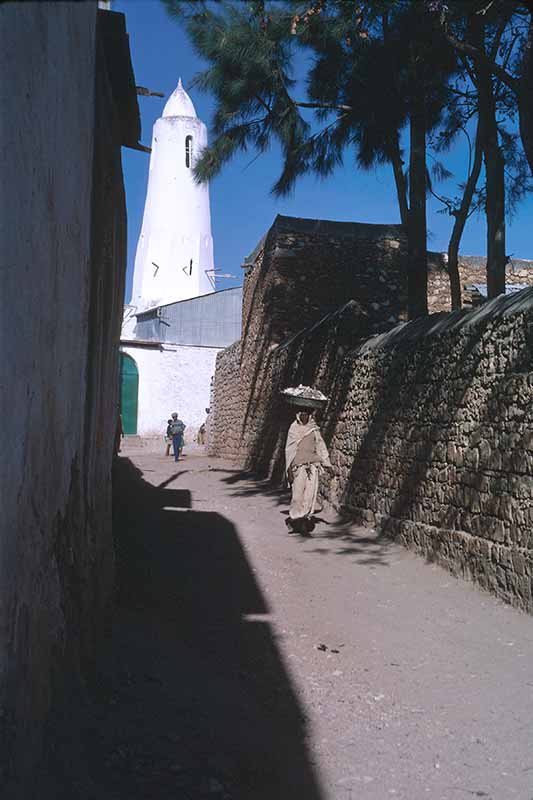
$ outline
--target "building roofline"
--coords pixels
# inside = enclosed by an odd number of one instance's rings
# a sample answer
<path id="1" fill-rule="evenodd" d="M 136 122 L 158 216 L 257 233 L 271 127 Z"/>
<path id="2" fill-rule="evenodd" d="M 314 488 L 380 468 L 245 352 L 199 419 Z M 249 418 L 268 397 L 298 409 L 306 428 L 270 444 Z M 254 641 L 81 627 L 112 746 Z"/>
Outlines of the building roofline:
<path id="1" fill-rule="evenodd" d="M 169 348 L 185 347 L 215 350 L 220 351 L 231 345 L 215 345 L 193 344 L 187 344 L 182 342 L 155 340 L 124 339 L 120 339 L 120 346 L 133 347 L 144 347 L 163 350 Z"/>
<path id="2" fill-rule="evenodd" d="M 267 232 L 263 235 L 254 249 L 244 260 L 243 267 L 245 268 L 253 264 L 260 251 L 264 248 L 268 235 L 282 232 L 332 234 L 349 238 L 356 238 L 362 233 L 372 234 L 377 237 L 396 238 L 406 238 L 401 224 L 370 223 L 353 221 L 341 221 L 296 217 L 278 214 Z"/>
<path id="3" fill-rule="evenodd" d="M 364 230 L 382 235 L 387 234 L 404 237 L 403 229 L 401 224 L 372 223 L 353 221 L 341 221 L 322 219 L 293 217 L 278 214 L 275 219 L 272 227 L 278 230 L 283 230 L 307 232 L 355 234 Z"/>
<path id="4" fill-rule="evenodd" d="M 201 295 L 181 300 L 174 301 L 170 303 L 160 304 L 143 310 L 135 314 L 136 317 L 156 311 L 159 308 L 164 308 L 193 301 L 202 298 L 220 294 L 238 289 L 243 289 L 242 285 L 234 287 L 230 287 Z M 136 307 L 132 304 L 124 304 L 127 305 L 132 305 Z"/>
<path id="5" fill-rule="evenodd" d="M 117 113 L 119 123 L 121 142 L 123 146 L 149 151 L 149 149 L 138 143 L 141 137 L 141 122 L 135 80 L 127 31 L 125 15 L 120 12 L 99 9 L 97 13 L 97 30 L 100 43 L 101 41 L 111 89 Z"/>
<path id="6" fill-rule="evenodd" d="M 157 340 L 126 339 L 120 338 L 120 346 L 133 346 L 144 347 L 159 348 L 165 343 L 161 341 Z"/>

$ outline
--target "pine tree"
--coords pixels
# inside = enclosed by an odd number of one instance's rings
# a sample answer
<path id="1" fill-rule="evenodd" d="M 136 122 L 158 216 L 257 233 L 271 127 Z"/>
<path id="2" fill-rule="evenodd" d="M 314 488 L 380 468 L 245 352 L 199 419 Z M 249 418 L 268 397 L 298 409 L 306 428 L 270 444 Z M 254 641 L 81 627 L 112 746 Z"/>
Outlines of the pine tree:
<path id="1" fill-rule="evenodd" d="M 269 3 L 261 2 L 209 4 L 166 1 L 167 8 L 182 19 L 194 46 L 210 66 L 198 77 L 195 84 L 215 96 L 214 139 L 195 168 L 199 181 L 213 177 L 238 150 L 254 149 L 262 153 L 274 139 L 282 146 L 283 166 L 272 191 L 280 195 L 291 190 L 299 176 L 311 172 L 327 177 L 350 150 L 355 151 L 357 164 L 364 169 L 385 161 L 392 165 L 401 220 L 408 239 L 408 307 L 410 319 L 427 313 L 426 195 L 428 190 L 426 142 L 428 134 L 438 126 L 448 99 L 448 79 L 456 68 L 456 58 L 434 13 L 415 0 L 356 2 L 349 0 L 315 0 Z M 311 53 L 314 62 L 307 76 L 308 98 L 302 99 L 297 93 L 298 86 L 292 77 L 295 54 L 300 47 Z M 409 130 L 409 156 L 406 176 L 400 143 L 403 130 Z M 312 108 L 316 115 L 313 126 L 305 114 Z"/>
<path id="2" fill-rule="evenodd" d="M 518 110 L 520 135 L 530 171 L 533 177 L 533 0 L 447 0 L 429 0 L 428 7 L 437 16 L 450 44 L 461 54 L 474 62 L 477 69 L 488 73 L 499 80 L 513 95 Z M 512 48 L 488 52 L 482 45 L 477 29 L 479 25 L 500 27 L 502 37 L 506 30 L 510 32 Z M 464 23 L 477 17 L 477 25 L 470 26 Z"/>
<path id="3" fill-rule="evenodd" d="M 516 204 L 531 187 L 518 137 L 505 126 L 507 122 L 514 124 L 517 111 L 516 85 L 509 85 L 506 69 L 510 66 L 519 69 L 525 58 L 519 49 L 527 41 L 528 29 L 524 4 L 497 0 L 485 4 L 478 0 L 450 0 L 450 5 L 432 1 L 432 11 L 439 14 L 448 39 L 458 52 L 464 71 L 463 83 L 474 88 L 478 125 L 476 139 L 474 166 L 479 173 L 480 157 L 484 164 L 484 184 L 482 195 L 487 224 L 487 282 L 489 299 L 505 292 L 505 274 L 508 258 L 506 254 L 506 218 Z M 465 187 L 465 202 L 457 208 L 454 229 L 462 233 L 461 224 L 468 214 L 467 192 L 472 190 L 472 173 Z M 520 125 L 523 130 L 524 112 L 520 111 Z"/>

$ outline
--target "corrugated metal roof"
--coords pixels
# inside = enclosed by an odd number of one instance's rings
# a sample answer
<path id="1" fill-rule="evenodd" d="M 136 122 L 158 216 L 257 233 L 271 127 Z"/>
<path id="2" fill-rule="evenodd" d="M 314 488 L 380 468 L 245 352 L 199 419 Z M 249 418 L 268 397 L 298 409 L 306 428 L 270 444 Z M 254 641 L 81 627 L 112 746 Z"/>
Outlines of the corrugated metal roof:
<path id="1" fill-rule="evenodd" d="M 223 348 L 237 341 L 241 335 L 242 307 L 242 286 L 204 295 L 151 309 L 138 314 L 135 335 L 136 339 L 148 340 L 171 344 Z"/>

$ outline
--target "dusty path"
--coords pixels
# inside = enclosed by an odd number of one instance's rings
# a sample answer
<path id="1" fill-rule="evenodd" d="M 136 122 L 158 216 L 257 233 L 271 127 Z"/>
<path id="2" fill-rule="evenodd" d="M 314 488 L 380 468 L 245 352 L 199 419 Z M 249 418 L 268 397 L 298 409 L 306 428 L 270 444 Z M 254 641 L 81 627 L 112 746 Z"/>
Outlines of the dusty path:
<path id="1" fill-rule="evenodd" d="M 117 481 L 120 503 L 118 608 L 113 637 L 102 665 L 94 703 L 87 712 L 78 758 L 88 765 L 88 773 L 73 786 L 74 758 L 57 785 L 55 797 L 103 800 L 202 800 L 382 800 L 388 798 L 447 800 L 478 798 L 533 800 L 533 619 L 506 606 L 367 530 L 325 522 L 318 525 L 312 540 L 286 535 L 284 523 L 285 498 L 248 479 L 234 467 L 191 450 L 178 465 L 158 454 L 132 453 L 120 460 Z"/>

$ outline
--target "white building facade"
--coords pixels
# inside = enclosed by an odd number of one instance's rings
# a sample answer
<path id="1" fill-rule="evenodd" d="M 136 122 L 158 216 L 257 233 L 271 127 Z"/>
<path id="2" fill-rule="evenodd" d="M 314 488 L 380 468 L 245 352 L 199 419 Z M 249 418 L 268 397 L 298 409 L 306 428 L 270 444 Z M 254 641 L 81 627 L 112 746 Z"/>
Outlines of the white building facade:
<path id="1" fill-rule="evenodd" d="M 214 292 L 213 242 L 211 228 L 208 184 L 195 183 L 193 168 L 207 141 L 207 127 L 197 117 L 193 103 L 183 88 L 181 79 L 166 104 L 162 116 L 154 125 L 145 210 L 136 253 L 131 303 L 125 306 L 121 343 L 121 413 L 125 433 L 148 437 L 163 436 L 170 414 L 176 410 L 186 425 L 186 442 L 193 440 L 200 425 L 205 421 L 210 399 L 210 387 L 218 352 L 240 337 L 242 289 Z"/>
<path id="2" fill-rule="evenodd" d="M 123 379 L 122 386 L 129 383 L 133 394 L 136 379 L 129 376 L 137 370 L 137 411 L 135 420 L 135 409 L 130 406 L 130 411 L 123 415 L 123 426 L 126 433 L 135 433 L 144 437 L 163 437 L 171 412 L 176 411 L 187 426 L 185 433 L 186 442 L 194 441 L 199 427 L 206 419 L 206 410 L 209 406 L 211 380 L 215 370 L 216 356 L 221 349 L 167 344 L 133 342 L 123 342 L 121 353 Z M 124 365 L 124 357 L 132 360 Z M 129 399 L 123 397 L 123 406 Z"/>

